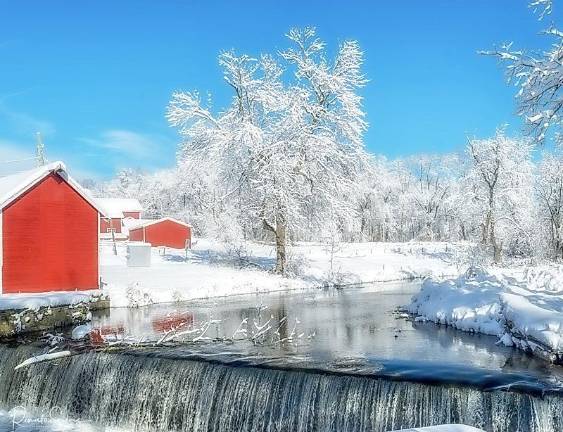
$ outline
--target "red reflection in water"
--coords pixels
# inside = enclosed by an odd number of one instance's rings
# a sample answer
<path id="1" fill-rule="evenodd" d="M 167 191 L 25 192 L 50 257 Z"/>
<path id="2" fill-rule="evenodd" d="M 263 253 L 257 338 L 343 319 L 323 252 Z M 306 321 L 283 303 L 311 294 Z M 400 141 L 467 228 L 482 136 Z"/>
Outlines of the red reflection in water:
<path id="1" fill-rule="evenodd" d="M 164 333 L 169 332 L 169 331 L 192 325 L 194 321 L 194 316 L 190 313 L 185 312 L 183 313 L 172 313 L 167 315 L 163 317 L 157 317 L 151 321 L 152 327 L 155 332 Z"/>
<path id="2" fill-rule="evenodd" d="M 104 326 L 92 329 L 90 332 L 90 341 L 94 344 L 102 344 L 109 340 L 116 340 L 122 338 L 125 332 L 123 324 L 119 324 L 114 326 Z"/>

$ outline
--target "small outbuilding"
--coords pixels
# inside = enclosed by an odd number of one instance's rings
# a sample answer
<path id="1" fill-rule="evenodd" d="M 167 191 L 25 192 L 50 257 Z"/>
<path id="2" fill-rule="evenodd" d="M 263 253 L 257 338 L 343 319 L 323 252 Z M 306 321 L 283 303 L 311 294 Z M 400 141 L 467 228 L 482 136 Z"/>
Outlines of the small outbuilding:
<path id="1" fill-rule="evenodd" d="M 160 246 L 164 246 L 178 249 L 191 248 L 192 229 L 190 225 L 172 218 L 167 217 L 156 220 L 139 220 L 137 224 L 129 224 L 129 240 L 150 243 L 153 247 Z"/>
<path id="2" fill-rule="evenodd" d="M 106 237 L 111 238 L 112 233 L 114 234 L 118 234 L 117 238 L 121 238 L 120 234 L 122 234 L 126 237 L 127 233 L 124 229 L 124 221 L 132 219 L 136 220 L 140 219 L 143 209 L 140 203 L 137 199 L 123 198 L 98 198 L 97 201 L 99 205 L 104 211 L 105 215 L 100 220 L 100 233 L 102 238 Z"/>
<path id="3" fill-rule="evenodd" d="M 98 237 L 99 216 L 103 211 L 93 199 L 68 175 L 65 165 L 61 162 L 56 162 L 32 170 L 0 178 L 0 253 L 2 268 L 0 292 L 4 294 L 11 293 L 32 293 L 58 291 L 91 290 L 99 288 Z"/>

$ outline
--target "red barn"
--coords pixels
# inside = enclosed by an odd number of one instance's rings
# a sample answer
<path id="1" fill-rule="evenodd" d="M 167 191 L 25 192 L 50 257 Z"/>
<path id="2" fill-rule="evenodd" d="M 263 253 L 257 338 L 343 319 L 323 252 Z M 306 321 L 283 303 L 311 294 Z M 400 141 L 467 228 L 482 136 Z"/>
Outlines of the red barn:
<path id="1" fill-rule="evenodd" d="M 140 203 L 137 199 L 115 198 L 98 198 L 97 201 L 101 208 L 103 208 L 105 215 L 100 220 L 100 233 L 103 234 L 101 238 L 112 238 L 112 232 L 119 235 L 115 236 L 120 239 L 125 239 L 127 234 L 125 230 L 123 230 L 124 221 L 127 219 L 140 219 L 142 210 L 142 207 Z"/>
<path id="2" fill-rule="evenodd" d="M 166 246 L 171 248 L 182 249 L 191 247 L 191 226 L 178 220 L 166 217 L 156 220 L 140 220 L 139 224 L 129 227 L 129 240 L 134 241 L 140 241 L 149 243 L 153 246 Z"/>
<path id="3" fill-rule="evenodd" d="M 68 175 L 65 165 L 60 161 L 25 172 L 0 178 L 0 195 L 1 229 L 0 253 L 2 264 L 1 293 L 30 293 L 97 289 L 99 285 L 98 250 L 98 223 L 101 210 L 86 192 Z"/>

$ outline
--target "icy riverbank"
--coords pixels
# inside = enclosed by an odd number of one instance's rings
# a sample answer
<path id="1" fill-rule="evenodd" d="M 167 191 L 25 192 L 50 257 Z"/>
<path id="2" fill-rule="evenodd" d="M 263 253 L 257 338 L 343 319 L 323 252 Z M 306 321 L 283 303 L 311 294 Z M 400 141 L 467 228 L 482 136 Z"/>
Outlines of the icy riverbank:
<path id="1" fill-rule="evenodd" d="M 333 284 L 346 284 L 400 280 L 458 274 L 459 270 L 455 263 L 455 252 L 461 247 L 444 243 L 348 243 L 339 245 L 336 251 L 323 244 L 301 243 L 291 248 L 294 263 L 293 276 L 284 278 L 270 272 L 274 265 L 275 251 L 271 245 L 252 243 L 245 244 L 245 257 L 240 261 L 224 244 L 200 238 L 187 254 L 182 250 L 152 248 L 152 267 L 142 268 L 129 268 L 126 264 L 126 243 L 117 245 L 118 254 L 114 256 L 111 244 L 102 244 L 101 257 L 101 273 L 105 288 L 110 293 L 112 307 L 133 307 L 151 304 L 232 295 L 285 290 L 301 290 Z"/>
<path id="2" fill-rule="evenodd" d="M 407 307 L 407 311 L 417 316 L 416 320 L 427 320 L 442 324 L 449 325 L 461 330 L 498 336 L 501 343 L 509 346 L 513 345 L 556 363 L 563 362 L 563 266 L 552 265 L 519 269 L 498 269 L 494 270 L 472 269 L 460 277 L 448 279 L 430 278 L 424 282 L 421 290 Z"/>

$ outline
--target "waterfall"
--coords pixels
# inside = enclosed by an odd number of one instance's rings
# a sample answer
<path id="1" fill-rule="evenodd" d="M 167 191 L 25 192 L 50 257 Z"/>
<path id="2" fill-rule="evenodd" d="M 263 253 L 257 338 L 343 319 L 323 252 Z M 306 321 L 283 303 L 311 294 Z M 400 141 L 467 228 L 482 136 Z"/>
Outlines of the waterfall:
<path id="1" fill-rule="evenodd" d="M 555 395 L 539 397 L 517 392 L 497 391 L 485 392 L 469 387 L 421 384 L 367 377 L 253 367 L 240 367 L 213 362 L 158 357 L 136 353 L 109 354 L 93 352 L 34 365 L 14 372 L 13 367 L 33 353 L 32 347 L 9 348 L 3 345 L 0 349 L 0 404 L 5 408 L 20 406 L 48 410 L 58 406 L 57 411 L 69 417 L 139 430 L 242 431 L 366 431 L 374 432 L 445 423 L 464 423 L 493 432 L 554 432 L 563 430 L 563 399 Z"/>

